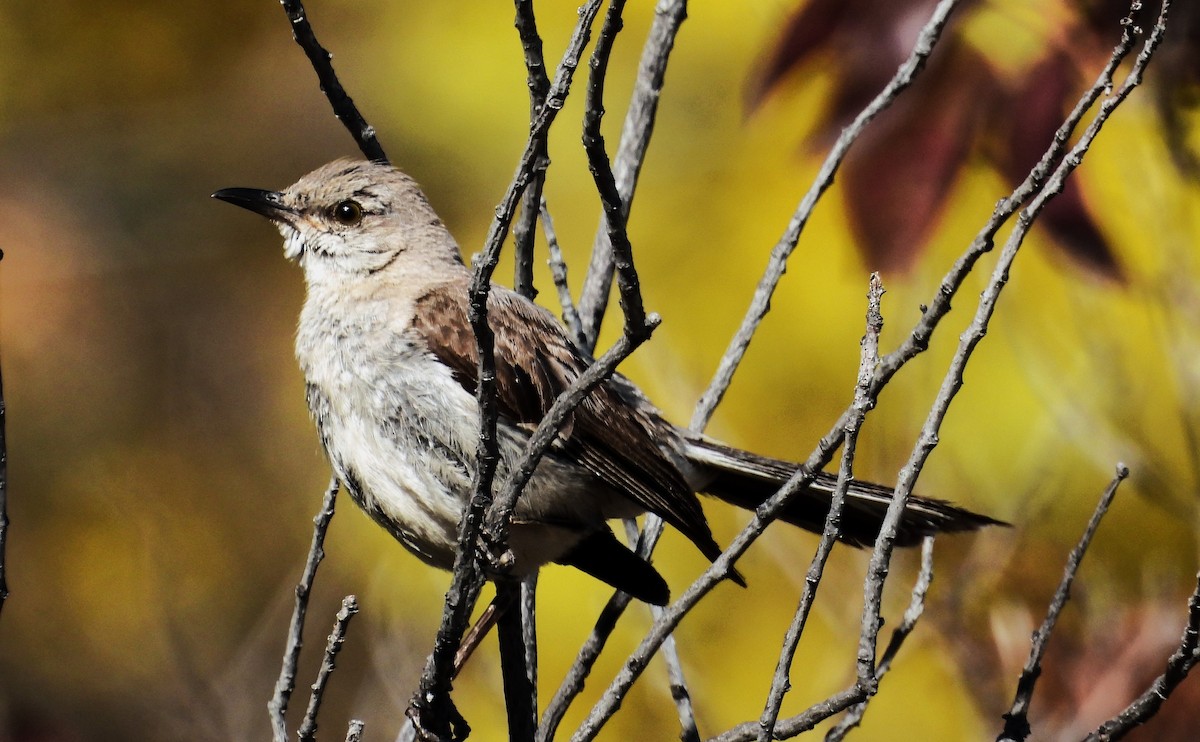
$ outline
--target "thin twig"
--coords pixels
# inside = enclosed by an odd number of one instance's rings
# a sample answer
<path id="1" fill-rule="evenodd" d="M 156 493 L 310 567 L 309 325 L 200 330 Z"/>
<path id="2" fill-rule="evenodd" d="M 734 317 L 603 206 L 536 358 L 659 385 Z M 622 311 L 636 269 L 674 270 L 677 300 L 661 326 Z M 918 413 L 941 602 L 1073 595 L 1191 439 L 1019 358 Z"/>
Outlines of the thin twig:
<path id="1" fill-rule="evenodd" d="M 884 292 L 879 273 L 871 273 L 865 331 L 861 344 L 860 363 L 856 382 L 852 412 L 847 427 L 837 482 L 821 538 L 808 570 L 799 604 L 784 639 L 768 696 L 760 720 L 759 742 L 769 742 L 774 736 L 775 727 L 785 695 L 790 688 L 790 676 L 796 650 L 806 625 L 828 559 L 839 532 L 840 519 L 849 486 L 853 478 L 853 464 L 859 430 L 874 401 L 869 396 L 870 381 L 879 358 L 879 339 L 883 324 L 880 304 Z"/>
<path id="2" fill-rule="evenodd" d="M 614 264 L 618 273 L 618 287 L 626 331 L 639 335 L 649 331 L 640 291 L 640 283 L 633 263 L 632 248 L 626 229 L 626 210 L 609 161 L 601 128 L 601 121 L 604 114 L 603 96 L 608 65 L 615 39 L 623 25 L 622 13 L 626 0 L 612 0 L 592 54 L 582 139 L 593 178 L 603 206 L 607 237 L 612 249 Z"/>
<path id="3" fill-rule="evenodd" d="M 1055 133 L 1039 161 L 1031 168 L 1025 179 L 997 204 L 988 220 L 944 276 L 928 304 L 922 306 L 922 316 L 910 334 L 897 349 L 882 357 L 872 382 L 871 395 L 877 396 L 899 370 L 927 349 L 934 332 L 950 311 L 952 300 L 980 258 L 992 250 L 995 236 L 1024 203 L 1041 190 L 1053 169 L 1062 159 L 1073 133 L 1098 98 L 1112 87 L 1115 70 L 1131 49 L 1123 40 L 1117 46 L 1092 85 L 1081 96 Z M 848 409 L 827 434 L 827 438 L 841 438 L 849 413 Z M 692 422 L 707 423 L 707 416 L 701 418 L 699 405 Z"/>
<path id="4" fill-rule="evenodd" d="M 1089 742 L 1097 742 L 1120 739 L 1135 727 L 1143 723 L 1156 714 L 1162 705 L 1175 689 L 1188 675 L 1200 660 L 1200 574 L 1198 574 L 1196 587 L 1188 601 L 1188 620 L 1178 647 L 1169 659 L 1164 673 L 1158 677 L 1144 693 L 1119 714 L 1099 727 L 1085 739 Z"/>
<path id="5" fill-rule="evenodd" d="M 1017 689 L 1010 710 L 1003 716 L 1005 724 L 997 740 L 1025 740 L 1031 731 L 1028 719 L 1029 707 L 1037 680 L 1042 670 L 1042 660 L 1059 615 L 1070 597 L 1070 590 L 1083 558 L 1103 518 L 1109 509 L 1119 486 L 1129 475 L 1129 469 L 1123 464 L 1118 464 L 1115 475 L 1097 505 L 1081 538 L 1069 555 L 1063 576 L 1051 602 L 1043 623 L 1033 634 L 1030 653 L 1017 684 Z"/>
<path id="6" fill-rule="evenodd" d="M 536 570 L 521 581 L 520 604 L 520 610 L 523 644 L 525 651 L 525 660 L 529 676 L 532 709 L 535 716 L 535 726 L 538 703 L 537 685 L 538 681 L 538 647 L 536 625 L 536 607 L 537 587 L 539 574 Z"/>
<path id="7" fill-rule="evenodd" d="M 508 707 L 509 737 L 514 740 L 532 740 L 537 725 L 537 641 L 534 614 L 537 581 L 535 572 L 515 589 L 520 592 L 519 610 L 511 611 L 513 620 L 502 620 L 498 628 L 506 703 Z M 543 138 L 536 145 L 532 167 L 532 181 L 522 196 L 521 209 L 513 230 L 514 256 L 514 291 L 532 300 L 537 296 L 533 275 L 534 251 L 537 222 L 543 206 L 543 195 L 547 169 L 549 165 L 548 139 Z M 546 70 L 541 38 L 537 29 L 533 0 L 515 0 L 515 24 L 522 47 L 527 76 L 530 109 L 529 118 L 531 128 L 546 102 L 551 83 Z M 513 644 L 519 640 L 521 648 L 518 657 Z M 497 586 L 498 592 L 511 590 L 509 586 Z"/>
<path id="8" fill-rule="evenodd" d="M 543 712 L 537 735 L 538 742 L 547 742 L 555 738 L 558 729 L 571 703 L 583 689 L 586 680 L 607 640 L 615 628 L 617 622 L 632 599 L 627 593 L 616 591 L 601 611 L 590 634 L 578 651 L 576 659 L 564 677 L 555 694 Z"/>
<path id="9" fill-rule="evenodd" d="M 352 719 L 349 723 L 345 742 L 361 742 L 365 724 L 362 720 Z"/>
<path id="10" fill-rule="evenodd" d="M 661 643 L 686 612 L 729 573 L 733 563 L 783 509 L 792 496 L 811 484 L 816 469 L 826 463 L 844 436 L 844 422 L 839 421 L 839 427 L 822 439 L 809 459 L 783 487 L 756 511 L 755 516 L 723 553 L 688 589 L 677 601 L 662 612 L 641 644 L 627 659 L 625 665 L 574 737 L 584 741 L 593 738 L 605 720 L 612 714 Z M 825 180 L 831 179 L 844 152 L 870 120 L 907 86 L 922 67 L 945 22 L 945 17 L 955 3 L 949 0 L 940 4 L 921 34 L 913 54 L 898 71 L 894 79 L 839 140 L 841 155 L 827 159 L 822 175 Z M 693 430 L 702 431 L 728 383 L 720 369 L 698 404 L 690 422 Z M 746 344 L 765 313 L 776 276 L 770 289 L 760 289 L 743 323 Z M 827 182 L 813 189 L 800 207 L 799 214 L 805 222 L 818 196 L 829 186 Z M 728 378 L 739 361 L 732 359 L 731 354 L 741 355 L 745 350 L 735 351 L 741 341 L 735 338 L 721 366 L 729 366 Z M 778 245 L 772 259 L 781 275 L 784 263 L 775 259 L 780 250 Z"/>
<path id="11" fill-rule="evenodd" d="M 502 602 L 510 596 L 506 593 L 498 593 L 486 607 L 479 617 L 466 633 L 460 643 L 455 655 L 451 679 L 455 680 L 474 652 L 479 647 L 486 636 L 497 623 L 501 613 L 508 609 L 508 603 Z"/>
<path id="12" fill-rule="evenodd" d="M 373 161 L 388 162 L 388 158 L 378 141 L 374 128 L 367 123 L 341 84 L 331 64 L 332 55 L 320 45 L 310 24 L 301 0 L 279 0 L 292 26 L 293 38 L 304 51 L 317 75 L 322 89 L 330 103 L 335 114 L 351 134 L 364 156 Z"/>
<path id="13" fill-rule="evenodd" d="M 549 165 L 548 142 L 544 139 L 539 142 L 534 158 L 532 181 L 523 195 L 520 215 L 513 228 L 514 244 L 514 290 L 531 299 L 537 295 L 533 280 L 533 264 L 534 242 L 547 169 Z M 550 84 L 543 57 L 541 37 L 538 33 L 532 0 L 515 0 L 516 14 L 515 25 L 523 48 L 530 102 L 530 122 L 535 121 L 546 99 Z"/>
<path id="14" fill-rule="evenodd" d="M 836 740 L 840 726 L 851 724 L 856 713 L 861 715 L 868 697 L 862 689 L 856 685 L 838 693 L 794 716 L 776 722 L 774 733 L 776 739 L 786 739 L 810 730 L 822 721 L 842 712 L 847 712 L 847 719 L 829 732 Z M 932 578 L 932 539 L 926 539 L 922 551 L 922 569 L 914 587 L 909 607 L 897 628 L 879 666 L 880 676 L 886 671 L 923 610 L 925 594 Z M 760 720 L 740 724 L 713 738 L 709 742 L 749 742 L 758 738 L 762 728 Z"/>
<path id="15" fill-rule="evenodd" d="M 823 721 L 863 701 L 865 697 L 860 687 L 854 686 L 832 696 L 820 703 L 812 706 L 799 714 L 778 721 L 775 726 L 776 739 L 786 739 L 810 730 Z M 757 739 L 761 728 L 760 724 L 757 720 L 740 724 L 710 739 L 709 742 L 752 742 Z"/>
<path id="16" fill-rule="evenodd" d="M 592 55 L 582 140 L 605 215 L 605 233 L 618 279 L 618 288 L 624 319 L 624 333 L 634 339 L 647 335 L 653 328 L 644 311 L 638 276 L 633 262 L 632 247 L 626 230 L 627 208 L 618 187 L 606 150 L 601 124 L 605 109 L 603 101 L 607 69 L 616 37 L 623 26 L 622 14 L 626 0 L 612 0 Z M 700 740 L 694 711 L 674 638 L 668 636 L 663 649 L 668 675 L 681 724 L 681 739 L 690 742 Z M 632 536 L 636 537 L 637 530 L 632 521 L 626 521 Z M 659 606 L 651 606 L 652 615 L 657 617 L 661 610 Z"/>
<path id="17" fill-rule="evenodd" d="M 666 67 L 677 33 L 686 16 L 687 0 L 660 0 L 655 10 L 655 17 L 643 49 L 634 91 L 624 122 L 616 159 L 612 171 L 623 206 L 623 215 L 627 220 L 635 187 L 653 130 Z M 571 305 L 569 292 L 563 300 L 564 318 L 584 349 L 594 349 L 610 292 L 613 275 L 613 258 L 606 228 L 608 217 L 604 216 L 593 247 L 592 259 L 581 295 L 578 314 Z M 541 740 L 552 738 L 571 703 L 582 690 L 584 682 L 617 621 L 631 601 L 627 595 L 617 592 L 603 609 L 592 632 L 544 713 L 539 732 Z M 657 515 L 646 515 L 639 554 L 647 558 L 662 532 L 663 522 Z M 562 299 L 566 286 L 564 270 L 559 290 Z M 581 314 L 591 317 L 590 325 L 581 322 Z M 548 214 L 543 214 L 543 225 L 549 225 Z M 551 240 L 552 270 L 555 241 Z"/>
<path id="18" fill-rule="evenodd" d="M 295 591 L 296 599 L 291 621 L 280 674 L 275 687 L 275 693 L 268 705 L 275 742 L 287 742 L 286 714 L 287 706 L 295 685 L 297 663 L 302 646 L 302 637 L 309 598 L 317 569 L 325 554 L 323 544 L 331 520 L 334 514 L 339 483 L 333 475 L 324 496 L 321 508 L 315 517 L 313 535 L 304 570 Z"/>
<path id="19" fill-rule="evenodd" d="M 924 611 L 925 599 L 933 577 L 933 554 L 934 538 L 926 537 L 922 544 L 921 567 L 918 577 L 911 594 L 910 603 L 902 617 L 900 624 L 893 630 L 891 638 L 876 668 L 876 680 L 880 680 L 890 669 L 897 654 Z M 869 698 L 849 708 L 843 719 L 826 734 L 826 742 L 840 742 L 849 732 L 860 724 L 868 705 Z"/>
<path id="20" fill-rule="evenodd" d="M 671 696 L 675 704 L 680 723 L 679 739 L 683 742 L 700 742 L 700 738 L 694 706 L 683 669 L 682 662 L 673 633 L 665 639 L 661 652 L 667 668 Z M 642 535 L 639 531 L 636 520 L 631 518 L 624 520 L 627 538 L 639 547 L 639 555 L 642 555 Z M 651 605 L 651 616 L 656 619 L 663 608 Z M 650 552 L 646 550 L 644 556 L 648 561 Z"/>
<path id="21" fill-rule="evenodd" d="M 687 589 L 676 601 L 663 610 L 637 648 L 630 654 L 602 697 L 572 739 L 579 741 L 593 739 L 603 724 L 615 711 L 633 683 L 642 673 L 653 655 L 686 614 L 709 592 L 729 575 L 734 563 L 780 513 L 791 497 L 809 485 L 814 477 L 812 466 L 806 463 L 780 490 L 755 511 L 750 523 L 735 537 L 729 546 Z M 836 442 L 823 439 L 814 457 L 827 457 L 836 446 Z"/>
<path id="22" fill-rule="evenodd" d="M 939 284 L 914 330 L 897 349 L 883 357 L 872 390 L 878 393 L 907 362 L 926 350 L 934 330 L 951 309 L 951 301 L 979 259 L 993 248 L 995 236 L 1022 205 L 1039 192 L 1054 169 L 1061 161 L 1076 129 L 1095 102 L 1111 88 L 1117 68 L 1131 50 L 1132 38 L 1124 34 L 1094 82 L 1081 96 L 1055 133 L 1050 144 L 1026 177 L 1009 195 L 998 202 L 991 216 L 975 237 L 967 250 L 958 258 Z"/>
<path id="23" fill-rule="evenodd" d="M 542 225 L 548 248 L 548 263 L 562 310 L 562 320 L 570 332 L 573 340 L 582 348 L 585 344 L 580 318 L 569 289 L 568 270 L 546 200 L 543 196 L 540 209 Z"/>
<path id="24" fill-rule="evenodd" d="M 334 670 L 336 658 L 344 643 L 350 620 L 359 610 L 355 595 L 348 595 L 343 599 L 341 608 L 336 615 L 335 625 L 329 637 L 321 666 L 316 680 L 311 687 L 311 695 L 307 709 L 298 731 L 299 742 L 313 742 L 318 727 L 317 720 L 325 689 Z"/>
<path id="25" fill-rule="evenodd" d="M 621 222 L 627 222 L 632 204 L 632 199 L 653 131 L 667 65 L 678 31 L 687 15 L 687 0 L 659 0 L 655 10 L 655 17 L 643 48 L 633 94 L 624 120 L 616 157 L 612 169 L 621 206 Z M 590 351 L 594 350 L 608 302 L 613 277 L 614 259 L 608 235 L 609 216 L 605 215 L 595 237 L 591 261 L 586 274 L 579 304 L 582 326 L 583 347 Z"/>
<path id="26" fill-rule="evenodd" d="M 709 386 L 703 394 L 692 419 L 692 428 L 697 429 L 704 427 L 726 392 L 756 331 L 769 309 L 771 298 L 786 269 L 786 264 L 819 200 L 832 183 L 841 164 L 850 149 L 874 118 L 891 105 L 924 68 L 925 63 L 939 40 L 950 14 L 959 5 L 959 0 L 941 0 L 929 20 L 922 29 L 911 53 L 887 85 L 841 133 L 826 158 L 816 178 L 803 198 L 783 234 L 772 251 L 766 271 L 760 281 L 741 325 L 731 341 Z"/>

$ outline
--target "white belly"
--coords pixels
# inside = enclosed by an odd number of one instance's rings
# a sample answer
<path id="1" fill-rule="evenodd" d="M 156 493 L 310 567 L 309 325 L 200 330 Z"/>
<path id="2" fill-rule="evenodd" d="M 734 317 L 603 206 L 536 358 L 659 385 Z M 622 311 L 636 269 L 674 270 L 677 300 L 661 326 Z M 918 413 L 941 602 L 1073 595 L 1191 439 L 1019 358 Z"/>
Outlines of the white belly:
<path id="1" fill-rule="evenodd" d="M 453 376 L 450 369 L 399 335 L 331 332 L 319 338 L 298 338 L 297 354 L 308 383 L 308 401 L 333 467 L 359 506 L 414 553 L 431 565 L 451 569 L 463 510 L 472 495 L 479 422 L 477 401 Z M 559 557 L 584 533 L 602 526 L 606 518 L 637 514 L 632 502 L 612 492 L 583 468 L 551 455 L 544 458 L 517 504 L 510 540 L 518 575 Z M 499 430 L 500 459 L 494 484 L 497 490 L 504 484 L 513 464 L 524 454 L 527 432 L 502 423 Z"/>

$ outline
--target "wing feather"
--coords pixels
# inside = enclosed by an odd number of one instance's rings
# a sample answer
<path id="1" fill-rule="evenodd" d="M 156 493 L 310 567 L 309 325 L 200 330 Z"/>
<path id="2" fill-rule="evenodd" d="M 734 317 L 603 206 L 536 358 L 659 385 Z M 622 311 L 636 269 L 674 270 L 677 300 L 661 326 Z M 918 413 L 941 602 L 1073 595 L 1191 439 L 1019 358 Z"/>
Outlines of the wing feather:
<path id="1" fill-rule="evenodd" d="M 672 426 L 619 387 L 617 382 L 609 379 L 598 386 L 576 409 L 559 432 L 561 447 L 594 475 L 647 510 L 655 512 L 693 541 L 710 560 L 720 553 L 704 517 L 699 501 L 679 470 L 655 440 L 674 433 Z M 499 411 L 506 419 L 531 431 L 548 411 L 555 400 L 593 361 L 575 346 L 551 314 L 512 291 L 494 285 L 489 296 L 489 318 L 494 337 Z M 466 390 L 475 393 L 478 377 L 478 351 L 468 318 L 468 285 L 465 279 L 436 286 L 417 300 L 412 327 L 427 343 L 433 356 L 449 367 Z"/>

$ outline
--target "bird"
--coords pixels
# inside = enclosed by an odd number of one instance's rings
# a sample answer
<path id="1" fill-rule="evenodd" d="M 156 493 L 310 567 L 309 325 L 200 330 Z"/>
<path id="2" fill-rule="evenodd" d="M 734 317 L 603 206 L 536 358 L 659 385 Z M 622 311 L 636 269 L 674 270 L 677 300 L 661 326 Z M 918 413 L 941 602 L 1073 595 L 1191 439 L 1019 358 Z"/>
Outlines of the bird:
<path id="1" fill-rule="evenodd" d="M 284 255 L 302 268 L 307 289 L 296 332 L 295 351 L 305 382 L 305 397 L 333 471 L 360 508 L 418 558 L 435 567 L 451 570 L 458 543 L 458 525 L 472 494 L 480 427 L 477 342 L 468 317 L 468 292 L 472 276 L 457 243 L 416 182 L 390 163 L 342 158 L 314 170 L 283 191 L 227 187 L 211 196 L 264 216 L 276 226 L 284 239 Z M 653 513 L 684 535 L 710 561 L 721 553 L 701 506 L 700 493 L 748 510 L 756 509 L 799 469 L 797 464 L 748 452 L 672 424 L 628 378 L 616 373 L 596 387 L 566 419 L 515 505 L 509 530 L 510 561 L 504 574 L 489 574 L 493 579 L 522 577 L 550 563 L 570 566 L 651 605 L 666 605 L 671 592 L 660 572 L 613 535 L 609 521 Z M 549 311 L 519 293 L 493 283 L 487 296 L 487 318 L 494 337 L 498 447 L 497 481 L 502 481 L 521 460 L 532 432 L 558 396 L 593 362 Z M 895 544 L 908 547 L 935 533 L 971 531 L 1002 522 L 941 500 L 911 496 L 900 523 Z M 890 488 L 852 479 L 840 521 L 839 540 L 855 547 L 874 543 L 893 493 Z M 837 478 L 819 471 L 812 483 L 789 502 L 779 519 L 819 534 L 823 530 Z"/>

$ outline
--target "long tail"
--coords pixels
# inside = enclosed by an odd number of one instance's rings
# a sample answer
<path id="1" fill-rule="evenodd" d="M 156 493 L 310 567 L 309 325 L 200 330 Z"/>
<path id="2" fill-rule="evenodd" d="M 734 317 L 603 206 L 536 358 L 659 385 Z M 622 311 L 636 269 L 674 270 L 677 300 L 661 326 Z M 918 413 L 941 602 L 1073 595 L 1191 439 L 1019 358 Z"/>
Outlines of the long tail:
<path id="1" fill-rule="evenodd" d="M 699 483 L 701 491 L 744 509 L 754 510 L 778 490 L 799 469 L 797 464 L 761 456 L 727 446 L 700 436 L 688 436 L 686 456 L 703 471 L 707 480 Z M 907 504 L 895 544 L 902 546 L 916 545 L 926 536 L 944 532 L 972 531 L 991 525 L 1008 526 L 1005 522 L 978 514 L 941 500 L 911 496 Z M 893 494 L 893 489 L 854 479 L 850 484 L 840 522 L 840 541 L 856 546 L 870 545 L 875 541 Z M 822 533 L 837 477 L 819 471 L 809 488 L 795 496 L 779 518 L 814 533 Z"/>

